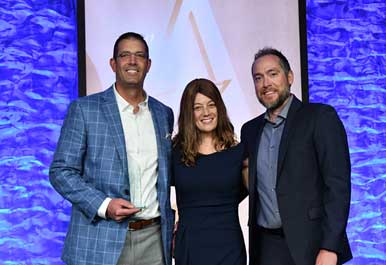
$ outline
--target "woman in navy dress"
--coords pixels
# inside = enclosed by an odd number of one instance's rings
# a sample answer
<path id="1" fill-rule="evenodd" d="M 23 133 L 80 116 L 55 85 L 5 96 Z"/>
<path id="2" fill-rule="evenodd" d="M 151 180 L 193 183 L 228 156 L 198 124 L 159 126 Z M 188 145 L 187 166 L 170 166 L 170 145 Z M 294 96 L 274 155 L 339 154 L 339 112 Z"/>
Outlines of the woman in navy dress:
<path id="1" fill-rule="evenodd" d="M 176 265 L 246 265 L 246 254 L 244 240 L 239 222 L 238 209 L 239 204 L 246 194 L 242 177 L 244 150 L 242 145 L 237 143 L 232 125 L 228 117 L 225 106 L 218 89 L 214 83 L 206 79 L 195 79 L 188 84 L 183 93 L 180 106 L 180 113 L 178 121 L 178 133 L 173 139 L 173 186 L 175 184 L 177 204 L 179 216 L 178 228 L 176 233 L 174 255 Z"/>

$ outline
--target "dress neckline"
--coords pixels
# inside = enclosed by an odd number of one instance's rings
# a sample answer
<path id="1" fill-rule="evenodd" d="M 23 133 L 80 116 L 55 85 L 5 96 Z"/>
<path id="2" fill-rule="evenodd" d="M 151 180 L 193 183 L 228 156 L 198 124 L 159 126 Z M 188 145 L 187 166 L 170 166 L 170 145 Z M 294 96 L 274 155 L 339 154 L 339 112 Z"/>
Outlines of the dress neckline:
<path id="1" fill-rule="evenodd" d="M 206 157 L 221 153 L 223 153 L 223 152 L 237 147 L 241 144 L 239 143 L 237 143 L 237 144 L 228 148 L 224 149 L 222 149 L 222 150 L 207 154 L 199 153 L 198 154 L 199 156 Z"/>

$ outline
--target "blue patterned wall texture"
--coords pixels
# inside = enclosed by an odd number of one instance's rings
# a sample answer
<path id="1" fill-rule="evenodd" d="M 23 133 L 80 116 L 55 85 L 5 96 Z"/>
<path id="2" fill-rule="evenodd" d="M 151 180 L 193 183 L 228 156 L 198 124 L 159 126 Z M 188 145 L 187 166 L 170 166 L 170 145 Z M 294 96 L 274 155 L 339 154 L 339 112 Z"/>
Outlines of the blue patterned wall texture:
<path id="1" fill-rule="evenodd" d="M 69 204 L 51 188 L 48 178 L 48 170 L 59 134 L 60 128 L 69 102 L 77 96 L 77 36 L 76 1 L 62 0 L 53 1 L 49 0 L 0 0 L 0 89 L 1 93 L 0 104 L 1 115 L 0 120 L 0 235 L 0 264 L 14 265 L 31 264 L 61 264 L 60 254 L 69 218 Z"/>
<path id="2" fill-rule="evenodd" d="M 352 167 L 352 194 L 350 216 L 348 227 L 348 236 L 353 250 L 354 258 L 349 264 L 377 265 L 386 264 L 386 118 L 386 4 L 385 0 L 364 0 L 350 1 L 322 0 L 307 0 L 307 36 L 308 40 L 309 92 L 311 102 L 325 102 L 335 107 L 344 123 L 348 135 Z"/>
<path id="3" fill-rule="evenodd" d="M 47 177 L 48 169 L 67 107 L 70 101 L 77 97 L 77 74 L 76 1 L 62 0 L 54 1 L 0 0 L 0 107 L 1 111 L 0 124 L 0 256 L 1 264 L 62 264 L 59 258 L 69 218 L 69 205 L 52 189 Z M 310 101 L 328 103 L 336 108 L 344 123 L 348 133 L 352 164 L 352 203 L 348 231 L 355 258 L 349 264 L 386 264 L 386 231 L 385 218 L 386 206 L 386 66 L 386 4 L 384 0 L 374 1 L 355 1 L 316 0 L 307 2 L 307 10 L 310 94 Z"/>

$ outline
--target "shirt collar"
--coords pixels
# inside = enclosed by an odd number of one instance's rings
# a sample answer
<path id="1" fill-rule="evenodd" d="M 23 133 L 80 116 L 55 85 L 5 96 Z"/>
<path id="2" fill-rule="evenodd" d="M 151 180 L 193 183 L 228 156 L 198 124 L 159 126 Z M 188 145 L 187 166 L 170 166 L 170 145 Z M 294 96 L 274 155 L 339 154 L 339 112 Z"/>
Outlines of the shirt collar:
<path id="1" fill-rule="evenodd" d="M 118 92 L 116 88 L 115 84 L 113 84 L 114 93 L 117 101 L 118 107 L 120 112 L 123 112 L 128 110 L 131 112 L 133 112 L 134 106 L 127 102 Z M 145 93 L 145 100 L 139 103 L 139 108 L 143 110 L 144 109 L 148 109 L 148 96 L 146 92 Z"/>
<path id="2" fill-rule="evenodd" d="M 287 101 L 285 105 L 278 115 L 279 121 L 276 121 L 276 123 L 280 123 L 281 121 L 286 119 L 288 114 L 289 109 L 291 105 L 293 99 L 293 95 L 291 94 L 288 101 Z M 268 111 L 266 111 L 264 117 L 265 120 L 269 122 L 269 116 Z"/>

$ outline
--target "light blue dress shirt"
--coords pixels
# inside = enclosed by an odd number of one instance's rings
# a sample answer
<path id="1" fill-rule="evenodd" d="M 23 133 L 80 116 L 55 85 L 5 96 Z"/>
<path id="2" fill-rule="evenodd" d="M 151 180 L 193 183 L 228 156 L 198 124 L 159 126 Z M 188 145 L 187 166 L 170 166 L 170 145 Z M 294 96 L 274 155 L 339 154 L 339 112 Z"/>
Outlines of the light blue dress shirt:
<path id="1" fill-rule="evenodd" d="M 257 163 L 257 190 L 259 195 L 260 205 L 260 209 L 257 220 L 258 225 L 263 227 L 272 229 L 279 228 L 282 226 L 276 194 L 277 170 L 279 147 L 289 108 L 291 104 L 293 96 L 291 95 L 288 101 L 277 117 L 274 123 L 270 122 L 269 119 L 268 112 L 265 113 L 265 123 L 258 148 Z"/>

